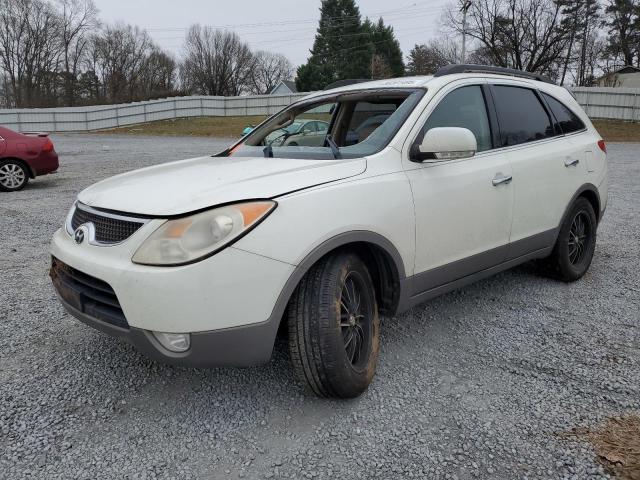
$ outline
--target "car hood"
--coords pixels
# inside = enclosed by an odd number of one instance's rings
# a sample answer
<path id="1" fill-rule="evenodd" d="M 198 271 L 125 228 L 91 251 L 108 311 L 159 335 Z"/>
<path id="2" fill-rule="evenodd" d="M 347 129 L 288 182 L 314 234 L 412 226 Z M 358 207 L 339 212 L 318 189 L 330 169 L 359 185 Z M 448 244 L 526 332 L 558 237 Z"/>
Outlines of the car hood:
<path id="1" fill-rule="evenodd" d="M 362 174 L 366 169 L 366 159 L 317 160 L 277 158 L 213 157 L 208 156 L 163 164 L 117 175 L 97 183 L 81 192 L 77 200 L 93 207 L 137 214 L 163 217 L 191 212 L 220 204 L 249 199 L 271 198 L 290 192 Z"/>

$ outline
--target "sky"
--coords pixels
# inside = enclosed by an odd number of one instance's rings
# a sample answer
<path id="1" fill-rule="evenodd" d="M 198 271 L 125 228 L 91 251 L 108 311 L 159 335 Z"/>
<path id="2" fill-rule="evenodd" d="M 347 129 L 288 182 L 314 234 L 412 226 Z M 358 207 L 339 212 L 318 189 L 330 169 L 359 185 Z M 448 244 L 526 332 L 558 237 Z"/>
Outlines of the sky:
<path id="1" fill-rule="evenodd" d="M 320 0 L 268 0 L 264 1 L 248 0 L 223 1 L 219 0 L 183 0 L 177 1 L 155 0 L 93 0 L 100 11 L 99 17 L 102 21 L 110 23 L 120 21 L 136 25 L 147 30 L 157 44 L 179 57 L 182 49 L 185 32 L 189 25 L 196 23 L 234 30 L 255 50 L 265 50 L 284 54 L 295 66 L 305 63 L 313 43 L 319 17 Z M 415 43 L 424 43 L 439 35 L 439 21 L 443 12 L 452 0 L 356 0 L 362 15 L 377 21 L 381 15 L 386 24 L 392 25 L 406 57 Z"/>

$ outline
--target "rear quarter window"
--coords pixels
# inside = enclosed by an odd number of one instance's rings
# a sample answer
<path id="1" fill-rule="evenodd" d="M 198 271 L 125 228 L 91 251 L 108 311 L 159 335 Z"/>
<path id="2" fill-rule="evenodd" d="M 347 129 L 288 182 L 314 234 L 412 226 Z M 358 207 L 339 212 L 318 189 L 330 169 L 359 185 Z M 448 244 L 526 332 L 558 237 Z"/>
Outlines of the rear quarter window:
<path id="1" fill-rule="evenodd" d="M 554 136 L 553 124 L 537 95 L 533 90 L 521 87 L 498 85 L 492 85 L 495 106 L 501 133 L 501 140 L 502 146 L 510 146 L 532 142 Z"/>
<path id="2" fill-rule="evenodd" d="M 567 134 L 582 130 L 586 128 L 584 124 L 574 112 L 561 102 L 553 97 L 545 93 L 542 94 L 554 116 L 561 133 Z"/>

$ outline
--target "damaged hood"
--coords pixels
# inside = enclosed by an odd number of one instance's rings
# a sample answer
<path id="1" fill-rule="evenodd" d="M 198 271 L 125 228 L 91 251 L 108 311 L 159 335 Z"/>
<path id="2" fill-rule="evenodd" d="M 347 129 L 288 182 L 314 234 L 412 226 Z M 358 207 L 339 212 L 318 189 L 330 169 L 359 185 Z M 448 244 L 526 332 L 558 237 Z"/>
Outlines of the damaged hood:
<path id="1" fill-rule="evenodd" d="M 80 193 L 77 200 L 89 206 L 123 212 L 162 217 L 182 214 L 226 203 L 251 199 L 271 198 L 294 191 L 358 175 L 366 171 L 366 159 L 319 160 L 278 158 L 214 157 L 208 156 L 157 165 L 118 175 L 94 184 Z"/>

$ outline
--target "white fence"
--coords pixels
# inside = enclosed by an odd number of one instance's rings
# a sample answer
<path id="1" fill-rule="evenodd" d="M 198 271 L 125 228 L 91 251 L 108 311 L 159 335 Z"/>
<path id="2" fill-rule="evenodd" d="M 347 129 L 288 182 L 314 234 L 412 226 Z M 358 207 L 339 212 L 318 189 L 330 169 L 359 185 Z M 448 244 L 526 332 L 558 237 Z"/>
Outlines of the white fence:
<path id="1" fill-rule="evenodd" d="M 275 113 L 299 98 L 304 97 L 304 94 L 231 97 L 201 96 L 178 97 L 125 104 L 79 107 L 69 107 L 34 109 L 0 109 L 0 125 L 18 131 L 70 132 L 98 130 L 153 121 L 184 117 L 268 115 Z"/>
<path id="2" fill-rule="evenodd" d="M 571 89 L 579 103 L 591 118 L 612 119 L 631 121 L 640 121 L 640 89 L 634 88 L 590 87 L 577 87 Z"/>
<path id="3" fill-rule="evenodd" d="M 87 131 L 112 128 L 151 121 L 185 117 L 268 115 L 272 114 L 307 94 L 299 93 L 288 95 L 272 95 L 233 97 L 199 96 L 179 97 L 116 105 L 38 109 L 0 109 L 0 125 L 19 131 L 41 131 L 54 132 Z M 591 118 L 614 119 L 632 121 L 640 121 L 640 89 L 593 87 L 578 87 L 571 90 Z"/>

